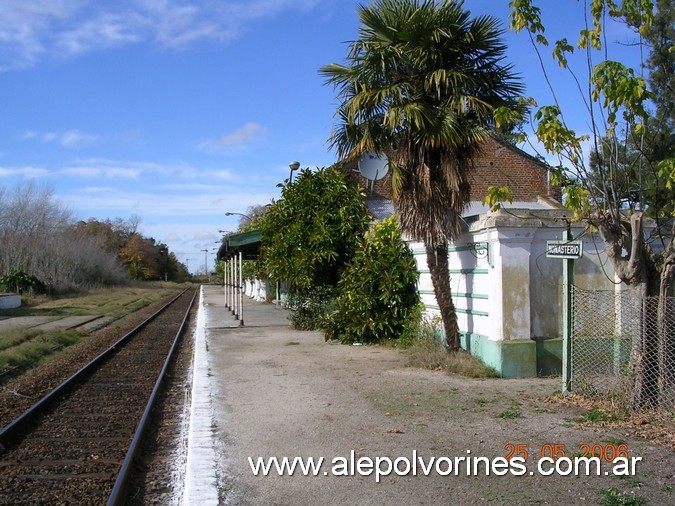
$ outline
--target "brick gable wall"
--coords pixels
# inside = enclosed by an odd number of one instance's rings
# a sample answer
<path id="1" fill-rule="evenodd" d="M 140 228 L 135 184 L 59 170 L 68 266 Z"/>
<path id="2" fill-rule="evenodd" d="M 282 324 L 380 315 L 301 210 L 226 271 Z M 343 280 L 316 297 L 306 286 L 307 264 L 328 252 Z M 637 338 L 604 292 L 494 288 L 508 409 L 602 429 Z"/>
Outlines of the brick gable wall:
<path id="1" fill-rule="evenodd" d="M 472 200 L 479 201 L 485 197 L 489 186 L 509 187 L 514 201 L 537 201 L 539 197 L 549 197 L 561 202 L 560 189 L 549 184 L 549 174 L 545 165 L 516 147 L 490 138 L 483 143 L 481 151 L 474 161 L 475 167 L 470 179 Z M 366 180 L 359 172 L 357 162 L 348 162 L 343 166 L 350 180 L 357 184 L 370 195 L 371 181 Z M 391 192 L 391 181 L 389 175 L 375 183 L 372 195 L 385 198 L 390 198 Z"/>

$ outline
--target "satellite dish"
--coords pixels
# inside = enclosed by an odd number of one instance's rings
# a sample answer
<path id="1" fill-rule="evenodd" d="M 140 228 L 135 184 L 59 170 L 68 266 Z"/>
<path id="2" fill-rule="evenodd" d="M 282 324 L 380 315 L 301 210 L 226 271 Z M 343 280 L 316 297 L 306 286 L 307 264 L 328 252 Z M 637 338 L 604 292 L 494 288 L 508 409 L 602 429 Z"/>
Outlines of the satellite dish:
<path id="1" fill-rule="evenodd" d="M 367 179 L 372 181 L 376 181 L 383 178 L 388 173 L 389 165 L 388 158 L 383 154 L 380 156 L 372 152 L 367 152 L 363 154 L 358 163 L 358 168 L 361 174 Z"/>

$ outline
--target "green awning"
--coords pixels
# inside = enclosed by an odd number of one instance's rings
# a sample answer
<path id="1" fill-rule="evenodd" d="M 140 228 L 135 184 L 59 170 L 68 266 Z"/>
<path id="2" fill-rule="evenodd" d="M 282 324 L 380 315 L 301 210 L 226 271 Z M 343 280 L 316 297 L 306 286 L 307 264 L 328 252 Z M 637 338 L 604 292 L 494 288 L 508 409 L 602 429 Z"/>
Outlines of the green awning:
<path id="1" fill-rule="evenodd" d="M 218 251 L 218 260 L 228 260 L 242 253 L 244 259 L 255 259 L 258 257 L 261 243 L 261 233 L 257 230 L 227 236 Z"/>

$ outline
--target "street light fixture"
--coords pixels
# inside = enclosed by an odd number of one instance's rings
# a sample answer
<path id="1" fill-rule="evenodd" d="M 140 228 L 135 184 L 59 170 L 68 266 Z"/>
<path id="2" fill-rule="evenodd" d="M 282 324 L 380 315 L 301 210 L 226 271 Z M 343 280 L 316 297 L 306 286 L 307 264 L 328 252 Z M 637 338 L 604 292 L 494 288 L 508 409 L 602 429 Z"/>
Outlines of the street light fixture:
<path id="1" fill-rule="evenodd" d="M 292 181 L 293 172 L 299 169 L 300 165 L 301 164 L 297 161 L 293 161 L 289 163 L 290 170 L 289 183 L 293 182 Z"/>
<path id="2" fill-rule="evenodd" d="M 253 219 L 250 216 L 246 214 L 234 212 L 226 212 L 225 215 L 227 216 L 231 216 L 236 215 L 241 216 L 249 220 Z"/>

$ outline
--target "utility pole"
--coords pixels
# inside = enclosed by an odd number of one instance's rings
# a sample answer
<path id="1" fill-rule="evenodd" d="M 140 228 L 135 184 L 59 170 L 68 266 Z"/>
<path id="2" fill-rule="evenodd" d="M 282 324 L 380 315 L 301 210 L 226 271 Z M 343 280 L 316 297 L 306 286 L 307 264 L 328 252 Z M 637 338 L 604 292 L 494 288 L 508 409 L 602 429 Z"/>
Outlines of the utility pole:
<path id="1" fill-rule="evenodd" d="M 199 251 L 203 251 L 205 254 L 205 264 L 204 262 L 205 270 L 205 276 L 209 277 L 208 276 L 208 273 L 207 258 L 208 249 L 204 249 Z"/>

